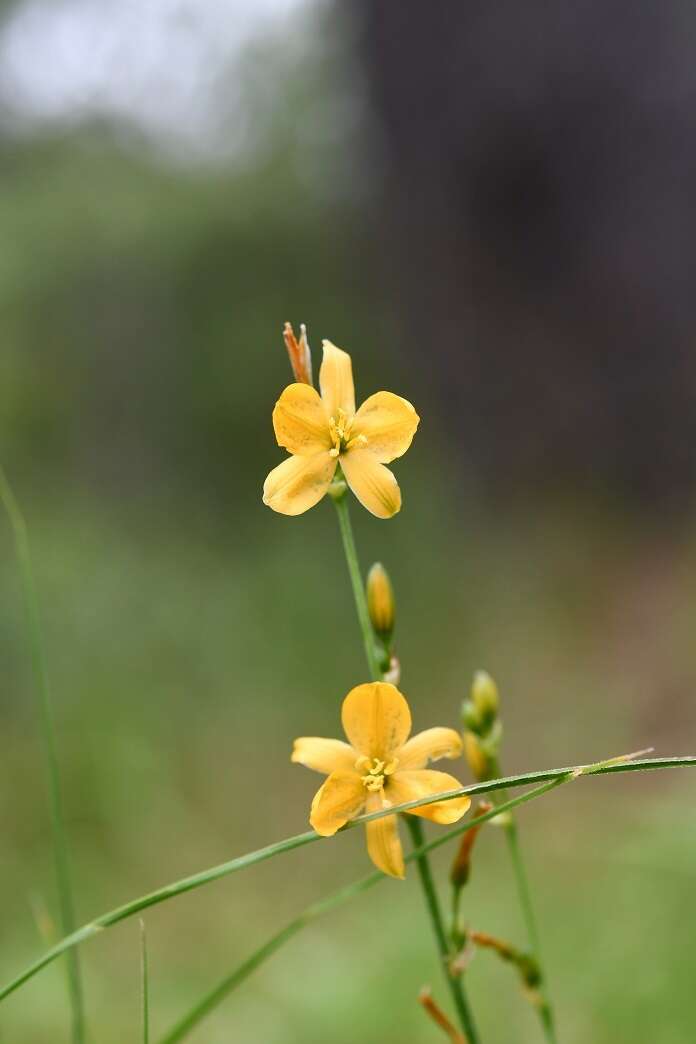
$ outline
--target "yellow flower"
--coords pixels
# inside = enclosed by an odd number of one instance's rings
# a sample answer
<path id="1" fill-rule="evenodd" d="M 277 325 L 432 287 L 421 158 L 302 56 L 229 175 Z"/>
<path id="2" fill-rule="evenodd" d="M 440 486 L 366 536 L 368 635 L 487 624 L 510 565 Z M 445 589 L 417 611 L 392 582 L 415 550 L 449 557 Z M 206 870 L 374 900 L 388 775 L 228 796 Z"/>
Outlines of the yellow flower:
<path id="1" fill-rule="evenodd" d="M 345 698 L 342 708 L 342 725 L 349 742 L 315 737 L 302 737 L 296 740 L 291 760 L 329 776 L 313 798 L 309 823 L 321 835 L 330 836 L 358 815 L 460 788 L 460 782 L 450 774 L 426 769 L 428 761 L 456 757 L 461 753 L 462 741 L 454 729 L 435 727 L 419 733 L 410 739 L 411 715 L 406 699 L 393 684 L 374 682 L 356 686 Z M 395 816 L 386 816 L 366 824 L 368 853 L 375 865 L 385 873 L 398 878 L 404 878 L 404 860 Z M 460 819 L 470 806 L 469 796 L 420 806 L 409 813 L 443 824 L 451 824 Z"/>
<path id="2" fill-rule="evenodd" d="M 323 360 L 319 376 L 321 395 L 308 383 L 294 383 L 284 390 L 273 411 L 273 425 L 278 444 L 288 450 L 291 456 L 270 472 L 264 484 L 263 502 L 274 510 L 287 515 L 298 515 L 313 507 L 327 492 L 339 463 L 346 481 L 364 507 L 380 518 L 392 517 L 401 508 L 401 493 L 395 477 L 385 464 L 403 455 L 411 444 L 419 419 L 414 407 L 406 400 L 390 392 L 382 391 L 370 396 L 356 412 L 351 360 L 349 355 L 329 342 L 323 341 Z"/>

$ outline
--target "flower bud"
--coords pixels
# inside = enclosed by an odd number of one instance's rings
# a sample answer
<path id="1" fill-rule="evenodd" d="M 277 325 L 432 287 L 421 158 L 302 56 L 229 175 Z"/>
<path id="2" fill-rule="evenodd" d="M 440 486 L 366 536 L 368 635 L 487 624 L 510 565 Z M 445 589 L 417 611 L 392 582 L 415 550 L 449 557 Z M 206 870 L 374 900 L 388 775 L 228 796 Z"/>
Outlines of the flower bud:
<path id="1" fill-rule="evenodd" d="M 395 603 L 392 585 L 389 576 L 380 562 L 373 564 L 368 574 L 366 587 L 367 601 L 370 619 L 377 635 L 387 644 L 393 631 L 395 619 Z"/>
<path id="2" fill-rule="evenodd" d="M 483 781 L 490 778 L 491 770 L 491 766 L 489 757 L 480 739 L 475 733 L 469 731 L 464 734 L 463 740 L 464 750 L 464 754 L 473 775 L 479 781 Z"/>
<path id="3" fill-rule="evenodd" d="M 462 702 L 461 711 L 461 716 L 462 722 L 466 729 L 470 730 L 476 733 L 480 733 L 483 729 L 483 721 L 480 712 L 471 699 L 466 699 Z"/>
<path id="4" fill-rule="evenodd" d="M 492 677 L 486 671 L 477 671 L 474 676 L 471 692 L 471 699 L 478 712 L 483 724 L 484 732 L 488 729 L 497 716 L 499 707 L 499 699 L 498 688 Z"/>
<path id="5" fill-rule="evenodd" d="M 313 386 L 311 355 L 307 337 L 305 324 L 301 324 L 299 342 L 296 338 L 291 324 L 287 321 L 284 326 L 283 335 L 294 376 L 296 381 Z"/>

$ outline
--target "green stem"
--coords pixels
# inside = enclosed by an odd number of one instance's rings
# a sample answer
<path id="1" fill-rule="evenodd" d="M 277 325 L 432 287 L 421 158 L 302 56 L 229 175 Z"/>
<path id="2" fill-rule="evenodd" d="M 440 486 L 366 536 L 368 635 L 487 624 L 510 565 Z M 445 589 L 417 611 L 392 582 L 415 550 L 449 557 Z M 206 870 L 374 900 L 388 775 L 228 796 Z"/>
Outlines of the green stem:
<path id="1" fill-rule="evenodd" d="M 142 1029 L 142 1038 L 143 1044 L 149 1044 L 150 1037 L 149 1028 L 149 974 L 146 930 L 145 923 L 141 918 L 140 923 L 140 946 L 141 968 L 141 997 Z"/>
<path id="2" fill-rule="evenodd" d="M 48 950 L 0 990 L 0 1002 L 53 961 L 82 942 L 147 908 L 203 886 L 280 854 L 325 839 L 311 830 L 267 846 L 164 886 L 148 894 L 132 900 L 84 925 Z M 614 763 L 602 763 L 531 772 L 505 778 L 473 784 L 440 794 L 429 796 L 356 817 L 338 833 L 343 833 L 384 816 L 398 814 L 424 805 L 468 795 L 491 793 L 503 789 L 546 782 L 552 785 L 582 775 L 599 775 L 680 767 L 696 767 L 696 755 Z M 427 851 L 438 847 L 482 820 L 472 820 L 430 842 Z M 533 791 L 513 800 L 519 805 L 537 794 Z M 504 806 L 497 806 L 490 816 L 499 815 Z"/>
<path id="3" fill-rule="evenodd" d="M 516 822 L 510 813 L 504 826 L 506 840 L 515 878 L 519 902 L 527 934 L 529 949 L 538 969 L 540 977 L 539 992 L 540 1002 L 537 1009 L 546 1040 L 550 1044 L 557 1044 L 554 1018 L 548 988 L 548 981 L 541 951 L 540 937 L 528 878 L 522 854 Z M 499 776 L 500 766 L 497 758 L 493 758 L 491 764 L 493 774 Z M 500 798 L 506 800 L 506 791 L 500 790 Z"/>
<path id="4" fill-rule="evenodd" d="M 311 905 L 268 940 L 205 995 L 183 1016 L 161 1040 L 158 1044 L 176 1044 L 182 1039 L 257 968 L 303 928 L 319 917 L 387 879 L 381 871 L 376 871 Z M 540 796 L 573 777 L 567 775 L 539 786 L 510 800 L 506 805 L 500 806 L 471 820 L 406 854 L 404 862 L 409 863 L 418 859 L 431 850 L 449 842 L 456 836 L 498 815 L 506 809 L 515 807 Z"/>
<path id="5" fill-rule="evenodd" d="M 48 783 L 50 815 L 62 934 L 69 935 L 75 928 L 74 905 L 67 837 L 63 808 L 48 675 L 44 653 L 35 585 L 26 522 L 4 470 L 0 466 L 0 499 L 10 520 L 22 584 L 29 651 L 35 683 L 40 728 Z M 68 984 L 72 1016 L 72 1038 L 75 1044 L 83 1044 L 85 1037 L 84 1006 L 78 954 L 74 951 L 67 957 Z"/>
<path id="6" fill-rule="evenodd" d="M 557 1040 L 553 1015 L 548 989 L 548 981 L 542 960 L 540 938 L 532 900 L 530 887 L 519 842 L 518 830 L 515 820 L 511 817 L 504 829 L 515 876 L 520 905 L 525 923 L 531 952 L 540 974 L 539 994 L 541 999 L 538 1009 L 540 1018 L 547 1041 L 551 1044 L 556 1044 Z"/>
<path id="7" fill-rule="evenodd" d="M 345 556 L 352 586 L 354 598 L 366 656 L 370 673 L 373 680 L 382 680 L 383 675 L 378 660 L 375 635 L 370 620 L 363 580 L 360 569 L 349 512 L 347 497 L 345 491 L 341 494 L 334 496 L 334 503 L 336 508 Z"/>
<path id="8" fill-rule="evenodd" d="M 350 577 L 367 660 L 371 676 L 374 681 L 381 681 L 384 677 L 377 658 L 375 636 L 369 616 L 364 586 L 351 524 L 347 499 L 345 492 L 334 497 L 344 549 Z M 444 924 L 427 854 L 423 853 L 417 860 L 419 876 L 426 904 L 432 923 L 445 974 L 450 987 L 461 1026 L 470 1044 L 480 1044 L 461 979 L 450 975 L 447 964 L 449 949 L 445 933 Z M 424 841 L 421 824 L 416 817 L 406 816 L 405 820 L 410 830 L 414 848 L 422 848 Z"/>
<path id="9" fill-rule="evenodd" d="M 460 1023 L 469 1044 L 479 1044 L 479 1038 L 469 1006 L 461 976 L 452 974 L 449 965 L 451 955 L 446 933 L 429 861 L 426 854 L 422 852 L 416 859 L 421 884 L 434 932 L 443 971 L 446 978 Z M 405 816 L 404 819 L 410 832 L 414 849 L 421 851 L 424 847 L 424 835 L 420 820 L 415 816 Z"/>

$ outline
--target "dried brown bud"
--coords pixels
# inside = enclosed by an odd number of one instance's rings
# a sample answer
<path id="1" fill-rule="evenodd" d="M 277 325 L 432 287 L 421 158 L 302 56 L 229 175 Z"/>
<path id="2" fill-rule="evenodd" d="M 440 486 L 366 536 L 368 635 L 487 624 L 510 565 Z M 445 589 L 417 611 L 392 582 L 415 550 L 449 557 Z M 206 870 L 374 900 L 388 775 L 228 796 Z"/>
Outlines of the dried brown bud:
<path id="1" fill-rule="evenodd" d="M 291 324 L 287 321 L 284 326 L 283 335 L 294 376 L 297 382 L 313 385 L 311 354 L 307 338 L 305 325 L 301 324 L 299 342 L 296 338 Z"/>
<path id="2" fill-rule="evenodd" d="M 424 987 L 419 996 L 419 1002 L 430 1017 L 448 1036 L 451 1044 L 468 1044 L 466 1038 L 462 1036 L 439 1006 L 434 999 L 430 990 L 428 987 Z"/>
<path id="3" fill-rule="evenodd" d="M 453 886 L 459 890 L 467 884 L 470 874 L 471 866 L 471 853 L 477 836 L 484 824 L 481 823 L 472 827 L 463 834 L 458 853 L 455 858 L 450 873 L 450 879 Z M 479 803 L 474 813 L 474 819 L 492 810 L 494 806 L 488 800 Z"/>

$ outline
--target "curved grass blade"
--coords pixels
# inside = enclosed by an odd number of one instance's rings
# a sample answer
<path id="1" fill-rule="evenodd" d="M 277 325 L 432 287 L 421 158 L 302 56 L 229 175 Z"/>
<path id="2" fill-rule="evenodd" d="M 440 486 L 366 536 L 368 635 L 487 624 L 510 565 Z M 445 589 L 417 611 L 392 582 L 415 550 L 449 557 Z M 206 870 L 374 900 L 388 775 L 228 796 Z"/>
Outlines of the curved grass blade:
<path id="1" fill-rule="evenodd" d="M 318 918 L 388 878 L 378 870 L 341 889 L 320 901 L 313 903 L 268 940 L 213 988 L 160 1039 L 159 1044 L 177 1044 L 257 968 L 303 928 Z M 504 812 L 542 795 L 573 778 L 570 774 L 537 787 L 441 835 L 436 839 L 405 854 L 405 862 L 410 863 L 465 832 Z"/>
<path id="2" fill-rule="evenodd" d="M 111 926 L 133 916 L 145 909 L 283 853 L 324 839 L 313 831 L 307 831 L 179 880 L 129 902 L 101 916 L 67 936 L 0 989 L 0 1002 L 62 954 Z M 593 775 L 678 767 L 696 766 L 696 756 L 687 756 L 612 763 L 607 762 L 526 773 L 469 785 L 450 791 L 405 803 L 358 817 L 339 832 L 343 833 L 357 826 L 381 817 L 407 811 L 437 801 L 446 801 L 460 796 L 485 793 L 543 782 L 549 782 L 570 776 Z M 431 846 L 436 847 L 454 834 L 437 839 Z"/>

